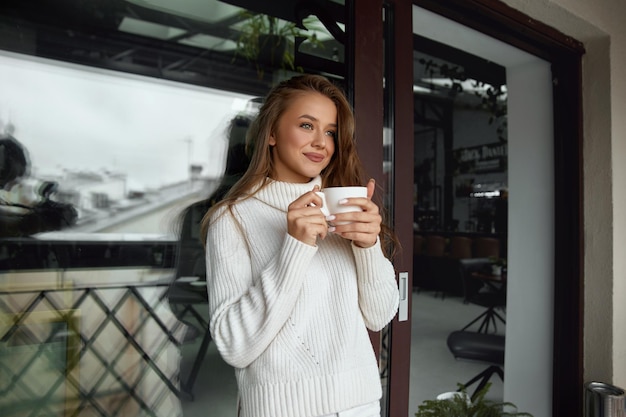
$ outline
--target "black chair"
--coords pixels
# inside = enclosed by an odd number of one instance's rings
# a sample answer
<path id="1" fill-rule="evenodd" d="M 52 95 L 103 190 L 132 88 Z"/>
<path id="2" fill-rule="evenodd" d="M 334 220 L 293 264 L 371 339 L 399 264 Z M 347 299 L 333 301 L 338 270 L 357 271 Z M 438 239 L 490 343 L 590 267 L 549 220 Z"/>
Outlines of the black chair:
<path id="1" fill-rule="evenodd" d="M 440 294 L 443 300 L 447 295 L 459 296 L 463 293 L 461 272 L 459 266 L 458 259 L 448 255 L 446 251 L 446 240 L 443 236 L 437 235 L 430 235 L 425 238 L 423 250 L 418 254 L 414 254 L 414 275 L 416 278 L 415 282 L 418 289 L 430 290 L 434 290 L 436 296 Z"/>
<path id="2" fill-rule="evenodd" d="M 472 258 L 474 259 L 460 260 L 464 270 L 464 284 L 465 302 L 474 304 L 485 307 L 485 311 L 465 325 L 461 330 L 467 330 L 477 323 L 479 323 L 478 332 L 489 333 L 492 327 L 493 333 L 497 333 L 497 323 L 499 320 L 502 324 L 506 324 L 504 317 L 498 313 L 497 309 L 504 309 L 506 306 L 506 287 L 505 280 L 498 282 L 491 281 L 487 279 L 490 275 L 491 264 L 488 258 Z M 485 277 L 484 280 L 476 277 Z"/>
<path id="3" fill-rule="evenodd" d="M 447 337 L 447 344 L 450 351 L 456 359 L 483 362 L 489 364 L 487 368 L 463 384 L 465 389 L 478 382 L 478 384 L 471 397 L 474 399 L 477 393 L 484 388 L 494 374 L 498 375 L 503 382 L 504 378 L 504 373 L 503 369 L 504 365 L 505 339 L 503 335 L 490 334 L 462 331 L 454 331 Z"/>
<path id="4" fill-rule="evenodd" d="M 224 176 L 215 191 L 206 199 L 193 204 L 185 210 L 181 226 L 180 235 L 176 279 L 170 287 L 169 294 L 170 305 L 179 320 L 188 323 L 187 316 L 193 317 L 198 324 L 199 329 L 191 323 L 188 331 L 191 339 L 195 334 L 203 334 L 203 338 L 189 375 L 185 381 L 181 382 L 183 393 L 193 400 L 192 389 L 200 367 L 205 356 L 211 339 L 208 322 L 195 308 L 200 304 L 207 304 L 205 249 L 200 239 L 201 221 L 205 214 L 216 202 L 220 201 L 245 172 L 249 164 L 249 157 L 246 151 L 245 139 L 247 130 L 255 116 L 253 113 L 242 113 L 232 119 L 229 128 L 229 143 Z M 199 278 L 191 283 L 187 279 Z M 253 104 L 258 102 L 254 99 L 249 103 Z M 197 287 L 193 284 L 205 283 Z"/>
<path id="5" fill-rule="evenodd" d="M 186 399 L 193 400 L 193 387 L 202 363 L 206 355 L 211 339 L 207 317 L 197 310 L 197 306 L 208 304 L 208 297 L 206 287 L 206 276 L 205 253 L 199 237 L 199 224 L 207 208 L 205 202 L 199 202 L 189 207 L 183 217 L 177 257 L 176 274 L 175 279 L 169 287 L 167 297 L 171 309 L 179 321 L 183 322 L 187 327 L 182 343 L 190 343 L 202 336 L 201 344 L 197 352 L 192 366 L 186 379 L 181 376 L 181 396 Z"/>

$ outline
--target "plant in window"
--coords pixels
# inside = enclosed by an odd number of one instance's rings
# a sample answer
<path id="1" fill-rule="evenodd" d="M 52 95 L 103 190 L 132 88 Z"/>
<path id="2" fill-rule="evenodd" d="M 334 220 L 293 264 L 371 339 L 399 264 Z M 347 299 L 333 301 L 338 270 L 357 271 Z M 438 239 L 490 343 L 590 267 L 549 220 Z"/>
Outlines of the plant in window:
<path id="1" fill-rule="evenodd" d="M 507 260 L 505 258 L 501 258 L 493 256 L 492 255 L 489 259 L 491 266 L 492 275 L 496 275 L 497 276 L 501 275 L 503 271 L 506 271 Z"/>
<path id="2" fill-rule="evenodd" d="M 239 27 L 240 33 L 235 54 L 243 57 L 249 61 L 255 62 L 260 79 L 263 75 L 263 66 L 268 65 L 302 72 L 302 67 L 296 68 L 294 59 L 295 42 L 296 38 L 302 38 L 316 46 L 323 46 L 313 29 L 308 30 L 302 29 L 292 22 L 286 21 L 264 14 L 256 14 L 243 10 L 242 15 L 245 19 L 243 24 Z M 303 20 L 303 26 L 310 27 L 314 19 L 310 17 Z"/>
<path id="3" fill-rule="evenodd" d="M 507 262 L 506 258 L 501 258 L 493 256 L 491 256 L 490 255 L 489 260 L 493 266 L 494 265 L 502 267 L 506 267 L 507 263 Z"/>
<path id="4" fill-rule="evenodd" d="M 418 62 L 424 66 L 425 70 L 432 77 L 438 76 L 450 79 L 449 91 L 449 95 L 453 97 L 460 93 L 464 92 L 464 87 L 468 81 L 473 89 L 473 93 L 480 101 L 478 107 L 489 113 L 488 124 L 496 124 L 496 132 L 501 142 L 507 142 L 507 128 L 508 124 L 507 119 L 508 110 L 506 100 L 507 94 L 505 86 L 493 86 L 482 81 L 469 79 L 462 67 L 443 63 L 436 62 L 431 59 L 422 59 Z"/>

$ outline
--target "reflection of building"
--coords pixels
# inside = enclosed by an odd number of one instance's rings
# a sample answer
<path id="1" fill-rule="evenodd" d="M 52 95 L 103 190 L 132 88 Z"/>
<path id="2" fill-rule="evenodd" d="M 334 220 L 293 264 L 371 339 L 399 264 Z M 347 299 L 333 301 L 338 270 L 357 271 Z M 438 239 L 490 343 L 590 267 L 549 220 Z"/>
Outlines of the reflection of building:
<path id="1" fill-rule="evenodd" d="M 62 180 L 58 181 L 60 185 L 58 195 L 58 199 L 72 204 L 83 212 L 87 212 L 99 209 L 108 209 L 114 201 L 119 201 L 125 199 L 127 194 L 126 185 L 126 175 L 119 173 L 112 173 L 106 172 L 100 173 L 79 171 L 81 172 L 68 172 Z"/>
<path id="2" fill-rule="evenodd" d="M 60 184 L 55 200 L 73 204 L 79 212 L 79 218 L 76 225 L 66 231 L 77 232 L 96 232 L 157 233 L 165 231 L 159 229 L 166 221 L 169 225 L 175 216 L 172 207 L 182 204 L 188 204 L 190 200 L 200 200 L 209 194 L 217 180 L 200 177 L 200 170 L 191 168 L 192 181 L 184 180 L 155 189 L 141 190 L 128 190 L 126 174 L 107 172 L 65 172 L 62 178 L 54 178 Z"/>

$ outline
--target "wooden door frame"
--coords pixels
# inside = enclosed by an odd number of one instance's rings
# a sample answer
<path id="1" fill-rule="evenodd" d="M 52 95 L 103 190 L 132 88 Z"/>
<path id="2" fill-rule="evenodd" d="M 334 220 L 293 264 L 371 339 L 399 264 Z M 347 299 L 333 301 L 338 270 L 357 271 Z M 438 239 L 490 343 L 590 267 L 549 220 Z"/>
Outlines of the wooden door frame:
<path id="1" fill-rule="evenodd" d="M 347 93 L 353 104 L 355 116 L 355 135 L 358 152 L 368 176 L 379 180 L 379 185 L 383 175 L 383 148 L 382 144 L 383 124 L 383 92 L 382 88 L 383 72 L 383 27 L 381 17 L 382 1 L 377 0 L 366 2 L 354 0 L 348 2 L 347 31 L 346 59 L 348 79 L 346 84 L 348 89 Z M 377 358 L 380 357 L 381 336 L 379 332 L 370 332 L 370 336 Z"/>
<path id="2" fill-rule="evenodd" d="M 404 0 L 388 0 L 388 23 L 392 28 L 391 39 L 387 39 L 387 64 L 388 72 L 386 86 L 391 95 L 391 101 L 386 104 L 392 106 L 392 119 L 394 139 L 393 154 L 393 214 L 395 231 L 401 246 L 400 250 L 394 259 L 394 265 L 397 271 L 408 272 L 408 321 L 399 322 L 397 316 L 392 323 L 390 341 L 389 417 L 412 415 L 416 410 L 409 410 L 411 339 L 411 323 L 413 276 L 413 228 L 414 138 L 413 51 L 412 20 L 412 2 Z"/>
<path id="3" fill-rule="evenodd" d="M 386 16 L 387 23 L 393 32 L 385 34 L 385 24 L 381 18 L 384 4 L 383 0 L 369 1 L 352 1 L 348 15 L 352 24 L 348 36 L 349 51 L 348 71 L 353 81 L 350 94 L 354 106 L 356 121 L 356 135 L 359 154 L 370 177 L 383 179 L 383 145 L 384 109 L 387 104 L 393 106 L 392 120 L 395 137 L 413 137 L 413 103 L 412 36 L 406 36 L 407 27 L 411 34 L 411 1 L 386 1 L 391 13 Z M 407 417 L 409 392 L 411 323 L 409 314 L 409 320 L 400 322 L 397 317 L 392 321 L 390 330 L 388 416 Z M 388 190 L 393 196 L 394 211 L 391 215 L 401 247 L 393 260 L 396 271 L 404 271 L 409 273 L 408 283 L 412 282 L 412 193 L 399 193 Z M 395 190 L 413 190 L 413 156 L 412 139 L 403 145 L 403 152 L 395 152 L 393 157 L 394 165 L 393 181 Z M 410 227 L 398 227 L 397 219 L 410 219 Z M 392 101 L 386 104 L 383 89 L 383 78 Z M 375 347 L 380 346 L 380 334 L 372 334 L 372 340 Z M 409 313 L 411 308 L 409 296 Z"/>

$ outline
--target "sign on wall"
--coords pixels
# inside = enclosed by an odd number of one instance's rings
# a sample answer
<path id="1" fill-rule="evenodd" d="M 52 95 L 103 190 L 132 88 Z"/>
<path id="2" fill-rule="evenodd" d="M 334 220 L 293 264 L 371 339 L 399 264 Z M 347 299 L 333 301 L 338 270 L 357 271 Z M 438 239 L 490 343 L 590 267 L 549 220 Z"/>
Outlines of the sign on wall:
<path id="1" fill-rule="evenodd" d="M 507 167 L 508 143 L 493 143 L 470 147 L 462 148 L 453 151 L 453 171 L 455 175 L 477 173 L 500 172 L 505 172 Z"/>

